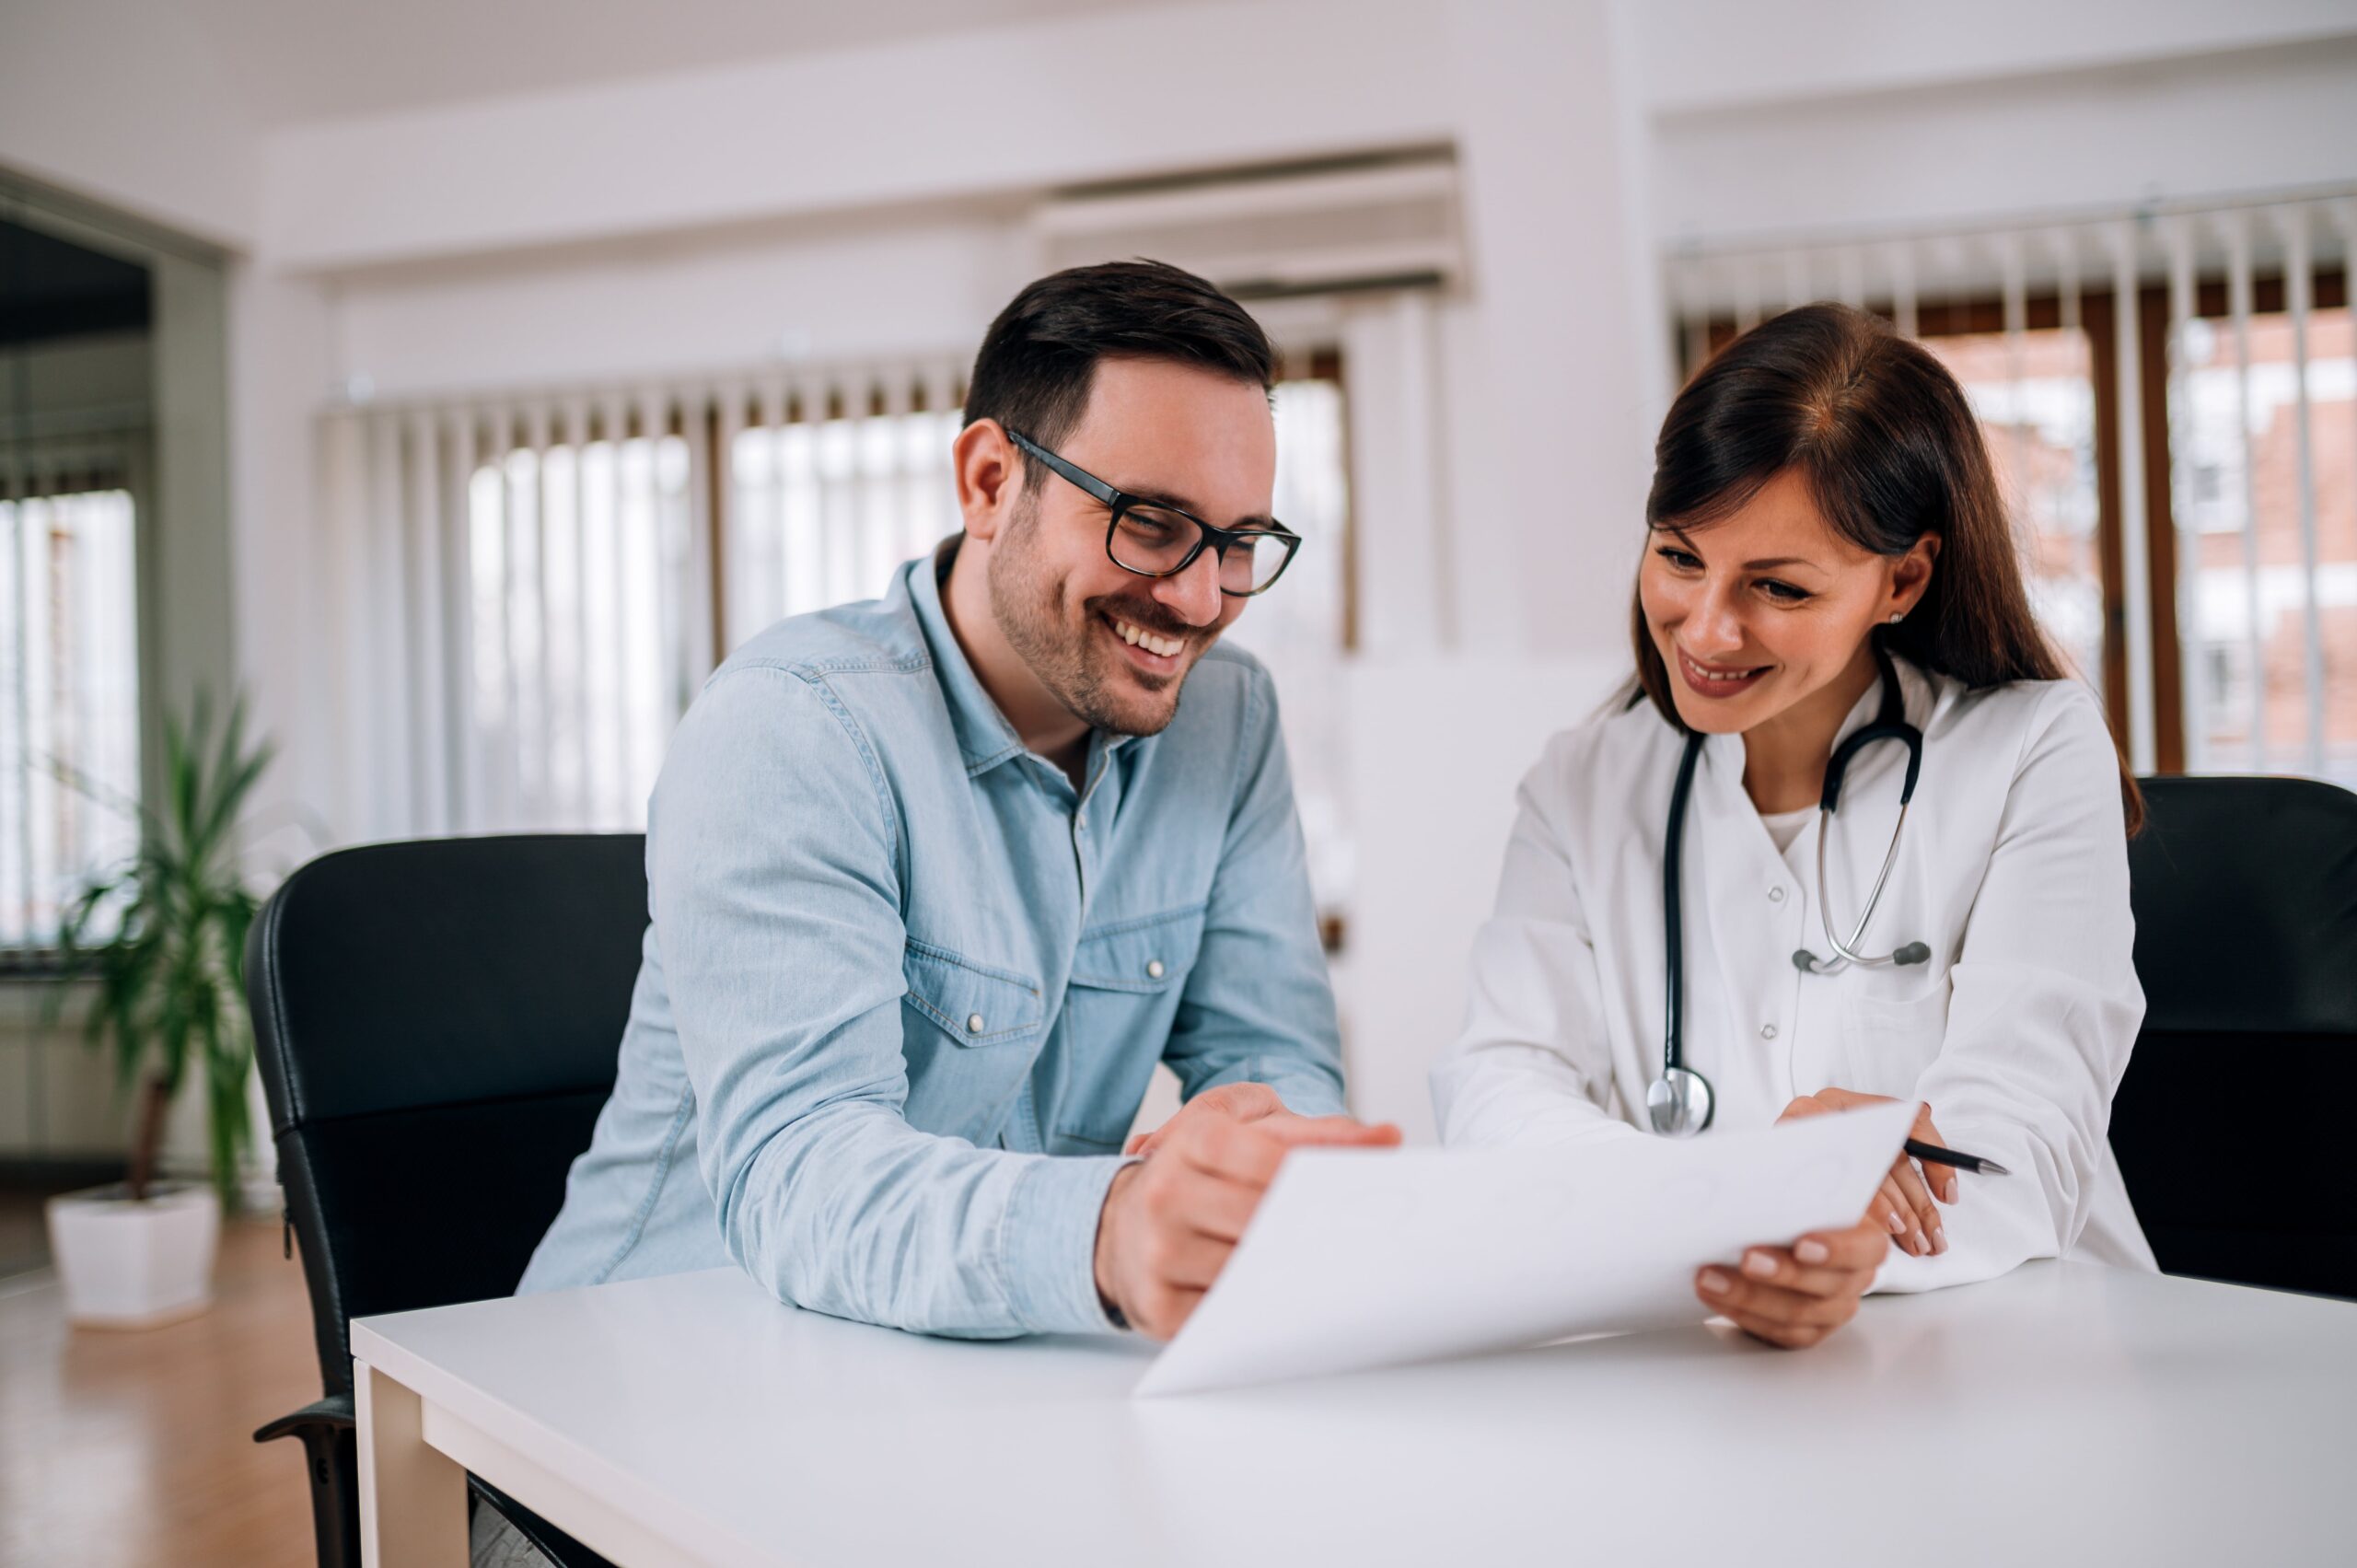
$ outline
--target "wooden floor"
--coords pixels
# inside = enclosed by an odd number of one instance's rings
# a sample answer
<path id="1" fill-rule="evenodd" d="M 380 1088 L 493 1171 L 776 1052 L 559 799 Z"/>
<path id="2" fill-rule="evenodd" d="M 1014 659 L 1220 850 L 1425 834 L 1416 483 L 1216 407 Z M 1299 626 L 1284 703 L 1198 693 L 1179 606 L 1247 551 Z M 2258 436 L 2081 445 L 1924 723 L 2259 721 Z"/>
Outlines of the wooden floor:
<path id="1" fill-rule="evenodd" d="M 238 1221 L 225 1227 L 212 1309 L 180 1324 L 137 1332 L 68 1330 L 54 1273 L 44 1269 L 0 1280 L 0 1565 L 75 1565 L 238 1564 L 262 1568 L 298 1568 L 315 1559 L 300 1446 L 290 1440 L 260 1446 L 250 1440 L 257 1425 L 318 1398 L 320 1387 L 300 1264 L 282 1259 L 275 1219 Z M 28 1228 L 24 1214 L 0 1214 L 0 1236 Z"/>

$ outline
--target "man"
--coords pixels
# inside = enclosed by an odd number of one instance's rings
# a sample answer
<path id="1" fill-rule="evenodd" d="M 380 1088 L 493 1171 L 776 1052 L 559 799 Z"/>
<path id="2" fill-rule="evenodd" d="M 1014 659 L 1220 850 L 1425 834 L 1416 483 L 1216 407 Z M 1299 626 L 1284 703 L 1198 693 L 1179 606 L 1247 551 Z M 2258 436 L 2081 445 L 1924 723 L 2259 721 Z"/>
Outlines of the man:
<path id="1" fill-rule="evenodd" d="M 1028 286 L 992 326 L 978 356 L 953 461 L 964 534 L 901 570 L 887 598 L 783 621 L 745 645 L 710 680 L 675 735 L 649 809 L 650 923 L 614 1092 L 520 1288 L 538 1291 L 737 1262 L 781 1299 L 847 1318 L 963 1337 L 1132 1328 L 1161 1339 L 1175 1332 L 1214 1278 L 1289 1145 L 1398 1142 L 1343 1115 L 1337 1032 L 1270 679 L 1252 659 L 1216 642 L 1299 544 L 1272 517 L 1271 349 L 1252 318 L 1202 279 L 1155 262 L 1070 270 Z M 1177 1071 L 1190 1101 L 1138 1164 L 1121 1147 L 1156 1061 Z"/>

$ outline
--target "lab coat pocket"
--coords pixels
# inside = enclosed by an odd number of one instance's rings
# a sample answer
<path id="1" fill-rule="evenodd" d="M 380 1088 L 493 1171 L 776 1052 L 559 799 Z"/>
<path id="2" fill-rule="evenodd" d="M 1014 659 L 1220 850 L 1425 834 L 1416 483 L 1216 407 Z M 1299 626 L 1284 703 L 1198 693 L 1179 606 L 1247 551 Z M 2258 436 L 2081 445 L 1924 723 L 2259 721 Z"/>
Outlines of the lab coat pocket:
<path id="1" fill-rule="evenodd" d="M 1943 1049 L 1950 993 L 1944 978 L 1931 993 L 1910 998 L 1892 999 L 1852 992 L 1844 1004 L 1841 1061 L 1850 1081 L 1836 1080 L 1840 1087 L 1904 1099 L 1914 1095 L 1919 1079 Z"/>
<path id="2" fill-rule="evenodd" d="M 1187 976 L 1194 964 L 1202 932 L 1204 907 L 1198 905 L 1141 918 L 1118 921 L 1084 933 L 1076 947 L 1062 1022 L 1068 1046 L 1065 1090 L 1055 1124 L 1060 1136 L 1101 1148 L 1117 1148 L 1126 1137 L 1171 1030 Z"/>

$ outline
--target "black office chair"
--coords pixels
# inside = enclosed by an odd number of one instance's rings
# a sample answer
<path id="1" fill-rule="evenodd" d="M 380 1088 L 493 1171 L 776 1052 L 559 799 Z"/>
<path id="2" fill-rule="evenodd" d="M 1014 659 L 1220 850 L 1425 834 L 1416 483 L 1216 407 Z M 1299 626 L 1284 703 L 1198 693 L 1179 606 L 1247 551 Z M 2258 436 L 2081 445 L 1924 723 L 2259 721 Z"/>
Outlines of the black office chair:
<path id="1" fill-rule="evenodd" d="M 2146 830 L 2130 844 L 2136 967 L 2148 1002 L 2142 1028 L 2114 1104 L 2110 1138 L 2140 1220 L 2165 1272 L 2357 1299 L 2357 1214 L 2339 1194 L 2357 1099 L 2357 794 L 2317 781 L 2254 777 L 2169 777 L 2141 780 L 2150 812 Z"/>
<path id="2" fill-rule="evenodd" d="M 486 837 L 379 845 L 330 853 L 296 872 L 266 904 L 247 947 L 246 978 L 290 1227 L 300 1243 L 326 1397 L 261 1429 L 257 1442 L 292 1434 L 306 1446 L 321 1568 L 359 1568 L 359 1513 L 349 1320 L 363 1316 L 509 1295 L 562 1201 L 564 1178 L 611 1089 L 647 918 L 643 835 Z M 478 1481 L 472 1483 L 552 1559 L 570 1568 L 603 1561 Z"/>

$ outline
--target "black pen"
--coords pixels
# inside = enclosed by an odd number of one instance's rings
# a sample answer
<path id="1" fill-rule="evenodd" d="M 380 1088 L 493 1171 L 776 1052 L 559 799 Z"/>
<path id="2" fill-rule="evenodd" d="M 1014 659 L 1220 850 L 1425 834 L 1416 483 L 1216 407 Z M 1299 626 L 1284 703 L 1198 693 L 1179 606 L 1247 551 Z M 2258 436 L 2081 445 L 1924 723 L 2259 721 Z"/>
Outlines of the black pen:
<path id="1" fill-rule="evenodd" d="M 1905 1153 L 1922 1161 L 1939 1164 L 1969 1173 L 1998 1176 L 2010 1175 L 2008 1168 L 1992 1161 L 1910 1138 L 1904 1143 Z"/>

